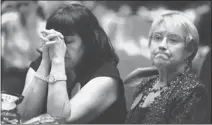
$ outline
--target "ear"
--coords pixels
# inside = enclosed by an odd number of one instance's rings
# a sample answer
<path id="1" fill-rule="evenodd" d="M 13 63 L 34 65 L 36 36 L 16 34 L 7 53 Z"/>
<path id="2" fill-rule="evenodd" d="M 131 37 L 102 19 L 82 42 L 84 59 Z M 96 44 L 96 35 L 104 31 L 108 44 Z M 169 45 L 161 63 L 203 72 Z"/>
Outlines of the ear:
<path id="1" fill-rule="evenodd" d="M 186 42 L 186 46 L 185 51 L 186 49 L 186 59 L 193 58 L 193 56 L 197 53 L 195 53 L 197 49 L 197 45 L 196 47 L 194 40 L 192 38 L 190 41 Z"/>
<path id="2" fill-rule="evenodd" d="M 192 57 L 193 53 L 192 51 L 188 51 L 186 50 L 185 56 L 186 54 L 185 59 L 188 59 Z"/>

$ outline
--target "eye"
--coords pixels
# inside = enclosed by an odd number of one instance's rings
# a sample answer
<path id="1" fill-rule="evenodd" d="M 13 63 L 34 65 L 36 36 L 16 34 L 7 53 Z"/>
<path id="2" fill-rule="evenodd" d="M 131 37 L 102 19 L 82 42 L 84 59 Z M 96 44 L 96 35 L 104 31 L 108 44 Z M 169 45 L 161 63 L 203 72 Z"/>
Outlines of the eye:
<path id="1" fill-rule="evenodd" d="M 171 43 L 175 44 L 181 42 L 179 41 L 183 41 L 178 37 L 174 36 L 170 36 L 169 38 L 168 36 L 168 42 Z"/>
<path id="2" fill-rule="evenodd" d="M 70 44 L 74 42 L 70 40 L 66 40 L 64 39 L 66 44 Z"/>
<path id="3" fill-rule="evenodd" d="M 177 41 L 177 39 L 173 38 L 169 39 L 171 41 L 169 42 L 176 43 Z"/>
<path id="4" fill-rule="evenodd" d="M 70 44 L 74 42 L 72 38 L 68 37 L 64 37 L 64 40 L 66 44 Z"/>
<path id="5" fill-rule="evenodd" d="M 156 34 L 153 36 L 153 40 L 157 41 L 161 41 L 163 38 L 160 34 Z"/>

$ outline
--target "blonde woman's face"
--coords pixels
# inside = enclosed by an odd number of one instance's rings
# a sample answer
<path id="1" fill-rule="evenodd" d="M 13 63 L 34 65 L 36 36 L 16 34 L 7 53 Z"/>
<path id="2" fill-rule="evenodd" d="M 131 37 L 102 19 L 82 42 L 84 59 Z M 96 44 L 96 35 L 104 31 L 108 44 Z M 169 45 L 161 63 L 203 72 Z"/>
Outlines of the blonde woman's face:
<path id="1" fill-rule="evenodd" d="M 176 67 L 182 64 L 184 64 L 185 60 L 188 56 L 188 52 L 186 50 L 185 42 L 184 38 L 184 34 L 183 29 L 177 26 L 168 26 L 164 24 L 160 24 L 153 32 L 150 47 L 151 59 L 156 67 L 160 68 L 164 68 L 164 67 L 168 68 L 173 67 L 171 68 Z"/>

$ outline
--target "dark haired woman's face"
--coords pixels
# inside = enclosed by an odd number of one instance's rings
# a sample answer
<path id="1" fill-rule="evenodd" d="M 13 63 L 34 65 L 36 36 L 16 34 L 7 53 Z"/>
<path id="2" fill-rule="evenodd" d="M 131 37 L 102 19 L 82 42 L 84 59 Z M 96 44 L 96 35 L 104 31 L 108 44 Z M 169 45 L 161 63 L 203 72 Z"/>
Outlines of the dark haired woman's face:
<path id="1" fill-rule="evenodd" d="M 66 42 L 67 49 L 65 57 L 65 61 L 66 69 L 74 69 L 80 61 L 81 60 L 84 53 L 84 45 L 82 41 L 82 40 L 78 34 L 73 34 L 75 35 L 64 36 L 65 44 Z"/>

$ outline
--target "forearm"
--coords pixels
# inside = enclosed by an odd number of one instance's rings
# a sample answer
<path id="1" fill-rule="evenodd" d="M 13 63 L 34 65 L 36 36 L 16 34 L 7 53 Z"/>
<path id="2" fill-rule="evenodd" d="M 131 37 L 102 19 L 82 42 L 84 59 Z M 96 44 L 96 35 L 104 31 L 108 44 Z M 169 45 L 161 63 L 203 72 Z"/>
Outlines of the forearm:
<path id="1" fill-rule="evenodd" d="M 69 117 L 70 115 L 70 104 L 67 89 L 66 85 L 66 81 L 57 81 L 53 83 L 49 83 L 48 94 L 47 111 L 50 114 L 56 116 Z M 52 63 L 52 67 L 50 73 L 50 74 L 59 75 L 65 75 L 65 65 L 64 60 L 57 61 L 53 60 Z"/>
<path id="2" fill-rule="evenodd" d="M 26 85 L 22 94 L 23 94 L 24 98 L 23 102 L 19 105 L 18 110 L 20 114 L 24 120 L 27 120 L 40 114 L 41 112 L 46 98 L 47 82 L 44 81 L 34 76 L 31 77 L 34 77 L 31 83 L 25 83 Z M 38 73 L 43 76 L 48 76 L 49 72 L 49 67 L 46 62 L 41 62 L 41 63 L 37 71 L 37 73 Z M 27 81 L 25 82 L 29 82 L 31 81 Z"/>

